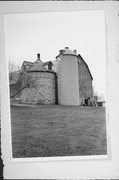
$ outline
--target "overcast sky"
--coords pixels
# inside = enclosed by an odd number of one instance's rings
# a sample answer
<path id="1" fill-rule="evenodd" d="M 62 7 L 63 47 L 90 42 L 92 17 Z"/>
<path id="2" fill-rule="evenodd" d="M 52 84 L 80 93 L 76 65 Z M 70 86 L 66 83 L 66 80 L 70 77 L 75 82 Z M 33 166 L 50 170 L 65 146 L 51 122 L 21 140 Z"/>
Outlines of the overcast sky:
<path id="1" fill-rule="evenodd" d="M 4 23 L 5 31 L 5 43 L 6 57 L 7 61 L 11 60 L 17 64 L 21 65 L 24 60 L 34 62 L 36 59 L 37 53 L 41 53 L 41 59 L 43 62 L 48 61 L 53 61 L 58 54 L 60 49 L 62 49 L 67 46 L 72 50 L 76 49 L 78 54 L 82 56 L 88 65 L 94 79 L 93 83 L 95 91 L 100 95 L 103 94 L 105 97 L 106 85 L 106 60 L 105 23 L 104 15 L 103 11 L 76 11 L 74 12 L 59 12 L 39 13 L 35 13 L 13 14 L 5 15 Z"/>

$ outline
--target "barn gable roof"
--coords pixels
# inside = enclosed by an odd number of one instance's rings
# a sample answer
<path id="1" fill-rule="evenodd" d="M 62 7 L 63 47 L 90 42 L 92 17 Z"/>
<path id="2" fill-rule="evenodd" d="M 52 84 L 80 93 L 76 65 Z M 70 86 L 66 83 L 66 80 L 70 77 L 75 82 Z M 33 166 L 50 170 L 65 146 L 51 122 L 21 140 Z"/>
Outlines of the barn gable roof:
<path id="1" fill-rule="evenodd" d="M 87 68 L 92 80 L 93 80 L 93 78 L 89 68 L 87 64 L 84 60 L 80 54 L 78 54 L 78 57 L 83 61 Z"/>

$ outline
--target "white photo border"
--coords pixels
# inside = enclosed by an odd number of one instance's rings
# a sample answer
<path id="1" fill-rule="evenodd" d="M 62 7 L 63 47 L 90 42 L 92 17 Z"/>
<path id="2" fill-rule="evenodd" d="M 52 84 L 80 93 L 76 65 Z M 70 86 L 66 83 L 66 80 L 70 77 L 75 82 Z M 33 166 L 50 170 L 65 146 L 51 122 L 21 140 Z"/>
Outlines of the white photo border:
<path id="1" fill-rule="evenodd" d="M 59 157 L 49 157 L 48 159 L 36 158 L 27 158 L 29 159 L 23 158 L 14 158 L 14 161 L 12 157 L 11 138 L 11 132 L 10 111 L 9 91 L 8 84 L 8 75 L 7 70 L 8 65 L 6 61 L 5 60 L 5 50 L 4 29 L 4 16 L 5 14 L 18 13 L 29 13 L 33 12 L 34 13 L 36 11 L 36 13 L 41 12 L 39 13 L 46 12 L 63 11 L 67 9 L 66 4 L 68 3 L 66 2 L 59 2 L 59 9 L 55 2 L 38 2 L 34 3 L 34 6 L 32 7 L 33 2 L 29 3 L 23 2 L 17 4 L 17 2 L 6 2 L 7 4 L 11 3 L 9 7 L 3 3 L 3 11 L 0 15 L 0 21 L 1 31 L 0 33 L 2 45 L 0 48 L 1 52 L 0 57 L 1 55 L 2 63 L 1 62 L 2 67 L 1 71 L 2 76 L 1 81 L 2 87 L 1 91 L 2 91 L 1 103 L 2 109 L 2 120 L 1 124 L 2 128 L 2 158 L 4 162 L 5 166 L 5 168 L 4 172 L 5 178 L 19 178 L 23 176 L 19 173 L 18 172 L 18 176 L 15 172 L 11 172 L 16 169 L 21 168 L 21 164 L 25 162 L 30 163 L 28 168 L 32 169 L 33 165 L 37 166 L 36 165 L 34 161 L 36 161 L 38 166 L 38 161 L 40 164 L 40 168 L 42 164 L 42 161 L 46 161 L 69 160 L 66 162 L 71 163 L 70 159 L 75 161 L 72 163 L 76 163 L 75 160 L 85 160 L 85 162 L 83 161 L 79 161 L 79 165 L 80 164 L 87 166 L 89 170 L 88 172 L 89 176 L 85 175 L 82 168 L 81 169 L 81 173 L 76 172 L 75 176 L 74 174 L 75 179 L 79 173 L 80 178 L 88 178 L 86 177 L 95 178 L 113 178 L 118 177 L 118 171 L 117 171 L 113 173 L 113 168 L 112 164 L 113 158 L 116 158 L 114 154 L 111 155 L 112 152 L 111 147 L 113 143 L 112 144 L 112 139 L 110 134 L 111 130 L 111 127 L 109 126 L 109 122 L 112 117 L 111 117 L 109 112 L 107 113 L 108 110 L 110 110 L 110 107 L 106 106 L 106 121 L 107 135 L 108 149 L 107 147 L 108 153 L 108 158 L 107 160 L 107 155 L 102 156 L 93 156 L 90 158 L 89 156 L 81 157 L 71 157 L 65 157 L 61 158 Z M 68 11 L 72 9 L 72 10 L 76 11 L 81 10 L 100 10 L 94 5 L 87 5 L 87 8 L 83 7 L 81 8 L 80 4 L 86 4 L 82 2 L 78 2 L 80 6 L 77 6 L 77 2 L 76 1 L 76 5 L 69 8 Z M 111 169 L 108 175 L 106 168 L 104 173 L 102 169 L 98 171 L 97 169 L 97 173 L 93 175 L 93 171 L 89 172 L 90 170 L 89 163 L 93 165 L 96 163 L 97 168 L 101 167 L 103 161 L 104 159 L 104 162 L 102 166 L 106 167 L 106 165 L 111 168 Z M 32 173 L 28 174 L 29 173 L 24 171 L 24 177 L 36 177 L 42 178 L 44 174 L 45 173 L 41 173 L 41 177 L 38 173 L 36 176 L 36 170 Z M 70 173 L 69 172 L 66 176 L 64 172 L 63 176 L 61 174 L 57 174 L 57 177 L 64 177 L 64 178 L 69 177 Z M 51 3 L 50 5 L 50 10 L 48 10 L 49 7 L 45 7 L 46 3 Z M 101 3 L 101 10 L 107 13 L 105 9 L 103 9 L 103 3 Z M 51 175 L 53 177 L 55 177 L 49 173 L 45 176 L 46 179 L 48 174 L 51 179 Z M 12 8 L 13 3 L 16 7 L 16 9 Z M 105 7 L 107 3 L 105 1 L 104 4 L 104 8 Z M 15 163 L 18 166 L 18 167 L 15 167 Z M 18 9 L 18 4 L 22 5 L 21 6 L 20 5 Z M 24 166 L 27 170 L 26 164 Z M 109 53 L 109 50 L 107 50 L 107 53 Z M 30 168 L 31 161 L 32 163 L 31 167 Z M 40 5 L 37 7 L 38 3 Z M 28 5 L 29 8 L 26 8 L 27 6 Z M 40 7 L 39 11 L 38 8 L 38 7 Z M 43 7 L 45 8 L 43 10 L 42 7 Z M 8 118 L 9 120 L 9 125 L 8 122 Z M 64 5 L 65 3 L 65 7 L 64 9 Z M 75 4 L 74 2 L 71 3 Z M 99 173 L 103 172 L 102 174 Z M 98 6 L 98 1 L 97 4 Z M 115 5 L 116 7 L 116 2 Z M 25 161 L 23 160 L 26 159 Z M 48 162 L 43 162 L 46 163 Z M 56 173 L 55 176 L 56 178 Z M 40 6 L 41 3 L 41 7 Z M 36 6 L 36 10 L 35 9 Z"/>

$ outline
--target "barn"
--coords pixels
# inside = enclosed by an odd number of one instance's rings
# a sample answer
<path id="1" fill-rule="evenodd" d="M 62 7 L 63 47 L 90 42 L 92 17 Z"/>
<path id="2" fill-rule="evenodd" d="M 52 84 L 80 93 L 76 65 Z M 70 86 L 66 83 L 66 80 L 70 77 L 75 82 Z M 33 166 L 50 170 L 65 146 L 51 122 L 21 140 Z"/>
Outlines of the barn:
<path id="1" fill-rule="evenodd" d="M 53 65 L 51 61 L 46 61 L 48 62 L 43 63 L 40 58 L 40 54 L 37 54 L 37 58 L 35 62 L 24 61 L 22 65 L 20 70 L 17 73 L 19 78 L 16 78 L 13 85 L 13 82 L 10 83 L 10 93 L 11 101 L 17 101 L 18 103 L 18 99 L 20 99 L 20 103 L 31 104 L 56 104 L 56 74 L 53 70 L 52 72 L 52 65 Z"/>
<path id="2" fill-rule="evenodd" d="M 40 54 L 37 54 L 37 58 L 35 62 L 24 61 L 19 72 L 21 73 L 20 78 L 22 79 L 22 83 L 20 83 L 21 87 L 17 85 L 19 85 L 19 80 L 17 77 L 17 81 L 13 84 L 10 85 L 10 93 L 12 97 L 21 99 L 21 103 L 36 104 L 49 104 L 72 105 L 81 105 L 82 103 L 86 105 L 89 105 L 90 100 L 93 96 L 93 89 L 92 84 L 93 78 L 90 71 L 88 66 L 84 60 L 81 56 L 82 55 L 77 54 L 76 50 L 72 50 L 67 47 L 65 47 L 65 49 L 60 50 L 55 62 L 48 61 L 43 63 L 40 58 Z M 13 95 L 16 94 L 16 96 Z"/>
<path id="3" fill-rule="evenodd" d="M 73 51 L 67 47 L 65 47 L 65 49 L 59 51 L 59 55 L 57 57 L 56 55 L 57 67 L 58 85 L 58 100 L 59 104 L 64 105 L 81 105 L 82 103 L 82 101 L 86 104 L 88 105 L 88 100 L 93 96 L 93 92 L 92 83 L 93 78 L 90 71 L 88 66 L 84 60 L 81 56 L 82 55 L 77 55 L 77 54 L 76 50 Z"/>

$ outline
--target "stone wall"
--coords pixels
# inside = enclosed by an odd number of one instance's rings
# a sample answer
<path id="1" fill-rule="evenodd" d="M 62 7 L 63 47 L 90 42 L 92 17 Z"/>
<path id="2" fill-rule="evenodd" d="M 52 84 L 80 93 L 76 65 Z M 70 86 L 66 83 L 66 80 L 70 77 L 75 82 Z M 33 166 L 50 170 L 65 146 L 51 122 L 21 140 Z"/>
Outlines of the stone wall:
<path id="1" fill-rule="evenodd" d="M 22 103 L 35 104 L 55 104 L 56 102 L 56 85 L 55 83 L 56 79 L 56 75 L 54 73 L 48 72 L 30 72 L 28 73 L 29 77 L 28 78 L 29 86 L 22 90 L 21 95 L 21 101 Z M 23 81 L 23 86 L 25 86 L 25 84 Z"/>

